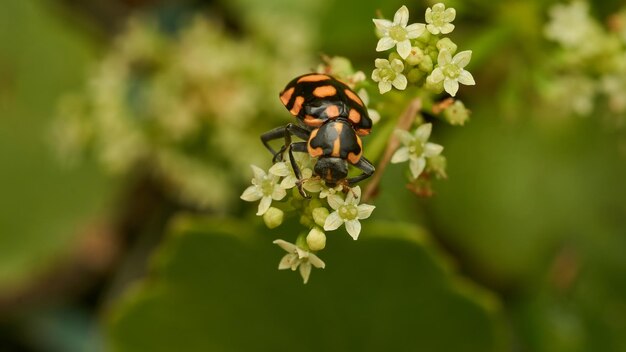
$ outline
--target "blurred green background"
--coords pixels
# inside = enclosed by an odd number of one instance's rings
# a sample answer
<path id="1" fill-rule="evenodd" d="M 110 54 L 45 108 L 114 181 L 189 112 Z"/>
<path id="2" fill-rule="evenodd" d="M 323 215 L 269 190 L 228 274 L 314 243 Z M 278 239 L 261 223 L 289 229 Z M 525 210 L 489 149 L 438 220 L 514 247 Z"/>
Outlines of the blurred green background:
<path id="1" fill-rule="evenodd" d="M 626 135 L 619 123 L 606 124 L 606 119 L 625 119 L 604 110 L 601 102 L 590 117 L 562 116 L 540 103 L 536 81 L 545 81 L 555 47 L 541 35 L 551 1 L 447 1 L 457 9 L 456 29 L 451 36 L 461 49 L 475 52 L 469 68 L 478 85 L 461 88 L 461 96 L 473 117 L 463 128 L 436 124 L 433 140 L 445 146 L 449 179 L 435 182 L 433 198 L 418 198 L 405 189 L 403 168 L 393 165 L 385 172 L 373 217 L 363 222 L 363 233 L 356 243 L 340 231 L 330 234 L 323 256 L 328 268 L 315 271 L 306 286 L 297 275 L 275 270 L 283 251 L 271 243 L 275 238 L 293 239 L 300 229 L 293 221 L 267 231 L 253 206 L 237 199 L 250 179 L 249 163 L 270 164 L 256 136 L 290 118 L 275 96 L 289 78 L 317 66 L 320 53 L 347 57 L 369 76 L 376 56 L 372 21 L 379 9 L 388 18 L 404 3 L 410 8 L 412 21 L 422 21 L 427 2 L 328 0 L 314 2 L 279 0 L 256 1 L 58 0 L 0 1 L 0 351 L 351 351 L 626 351 Z M 129 19 L 141 16 L 157 28 L 152 60 L 137 70 L 146 74 L 126 80 L 165 88 L 162 97 L 174 97 L 172 104 L 189 104 L 196 89 L 214 89 L 231 94 L 223 98 L 255 102 L 232 111 L 217 111 L 211 101 L 200 103 L 207 130 L 171 139 L 150 129 L 147 155 L 118 174 L 104 171 L 136 150 L 124 148 L 103 163 L 96 149 L 123 143 L 113 126 L 90 133 L 111 136 L 74 162 L 59 158 L 56 146 L 72 144 L 71 136 L 54 134 L 60 106 L 68 93 L 87 91 L 117 71 L 98 71 L 98 62 L 131 53 L 146 54 L 117 40 Z M 208 76 L 217 78 L 181 88 L 176 69 L 161 76 L 154 74 L 176 65 L 216 31 L 215 46 L 207 46 L 207 66 L 223 64 Z M 603 23 L 623 5 L 619 0 L 590 2 L 592 14 Z M 199 15 L 210 20 L 189 35 L 191 50 L 179 36 Z M 139 116 L 156 102 L 137 99 L 127 116 Z M 96 116 L 102 105 L 92 104 L 85 116 Z M 226 65 L 232 55 L 243 69 Z"/>

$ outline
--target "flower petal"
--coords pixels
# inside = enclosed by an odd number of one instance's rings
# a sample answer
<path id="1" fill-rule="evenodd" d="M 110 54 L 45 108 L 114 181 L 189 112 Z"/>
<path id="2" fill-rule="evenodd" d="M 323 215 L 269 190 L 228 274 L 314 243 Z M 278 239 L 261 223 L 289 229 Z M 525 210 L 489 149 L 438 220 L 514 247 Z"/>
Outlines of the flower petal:
<path id="1" fill-rule="evenodd" d="M 393 26 L 393 23 L 390 21 L 386 19 L 373 19 L 373 22 L 377 28 L 385 33 Z"/>
<path id="2" fill-rule="evenodd" d="M 434 83 L 438 83 L 442 81 L 445 77 L 441 68 L 438 67 L 434 69 L 431 74 L 428 78 Z"/>
<path id="3" fill-rule="evenodd" d="M 308 262 L 303 262 L 300 266 L 300 274 L 303 279 L 303 283 L 306 284 L 308 281 L 311 271 L 311 264 Z"/>
<path id="4" fill-rule="evenodd" d="M 406 77 L 402 74 L 398 74 L 394 80 L 393 79 L 392 85 L 399 90 L 404 90 L 406 87 L 408 82 Z"/>
<path id="5" fill-rule="evenodd" d="M 404 69 L 404 62 L 398 59 L 393 59 L 390 63 L 390 65 L 391 69 L 397 73 L 401 73 Z"/>
<path id="6" fill-rule="evenodd" d="M 405 130 L 401 129 L 396 129 L 394 132 L 397 137 L 398 137 L 402 144 L 407 146 L 411 144 L 414 140 L 415 138 L 412 134 Z"/>
<path id="7" fill-rule="evenodd" d="M 472 54 L 472 50 L 466 50 L 456 54 L 452 60 L 452 63 L 459 67 L 459 68 L 463 68 L 468 65 L 471 59 Z"/>
<path id="8" fill-rule="evenodd" d="M 409 39 L 404 40 L 397 43 L 397 51 L 400 56 L 402 59 L 406 59 L 409 55 L 411 51 L 411 43 Z"/>
<path id="9" fill-rule="evenodd" d="M 375 67 L 380 69 L 389 68 L 390 66 L 390 64 L 388 60 L 387 59 L 383 59 L 377 58 L 379 59 L 375 59 Z"/>
<path id="10" fill-rule="evenodd" d="M 446 34 L 450 33 L 454 30 L 455 26 L 455 25 L 448 23 L 447 23 L 440 27 L 440 30 L 442 34 Z"/>
<path id="11" fill-rule="evenodd" d="M 456 94 L 459 88 L 459 84 L 458 84 L 457 80 L 448 78 L 446 78 L 444 82 L 444 87 L 445 91 L 449 93 L 453 98 Z"/>
<path id="12" fill-rule="evenodd" d="M 465 70 L 462 70 L 458 78 L 458 82 L 465 85 L 475 85 L 475 82 L 473 77 L 471 73 Z"/>
<path id="13" fill-rule="evenodd" d="M 392 48 L 396 43 L 393 39 L 387 36 L 384 36 L 378 41 L 376 49 L 377 52 L 385 51 Z"/>
<path id="14" fill-rule="evenodd" d="M 259 216 L 264 214 L 269 208 L 271 204 L 272 200 L 273 199 L 269 196 L 264 196 L 261 200 L 259 204 L 257 213 L 255 214 Z"/>
<path id="15" fill-rule="evenodd" d="M 319 179 L 307 179 L 303 184 L 303 188 L 308 191 L 313 193 L 317 193 L 321 191 L 323 189 L 323 185 Z"/>
<path id="16" fill-rule="evenodd" d="M 281 239 L 278 239 L 271 242 L 279 246 L 286 251 L 293 254 L 294 253 L 295 253 L 297 246 L 293 244 L 288 242 Z"/>
<path id="17" fill-rule="evenodd" d="M 294 187 L 295 187 L 297 179 L 295 176 L 296 175 L 290 175 L 286 177 L 281 181 L 280 186 L 281 187 L 284 189 L 290 189 Z"/>
<path id="18" fill-rule="evenodd" d="M 296 255 L 292 253 L 288 254 L 285 254 L 279 263 L 278 269 L 280 270 L 291 269 L 297 263 L 298 259 Z"/>
<path id="19" fill-rule="evenodd" d="M 406 27 L 409 17 L 409 12 L 408 8 L 404 5 L 402 7 L 398 9 L 394 15 L 394 17 L 393 24 L 400 25 L 403 27 Z"/>
<path id="20" fill-rule="evenodd" d="M 432 24 L 428 24 L 426 27 L 428 31 L 432 34 L 436 35 L 440 33 L 440 28 Z"/>
<path id="21" fill-rule="evenodd" d="M 253 171 L 254 177 L 254 179 L 258 180 L 262 180 L 266 175 L 266 172 L 262 169 L 254 165 L 250 165 Z"/>
<path id="22" fill-rule="evenodd" d="M 407 161 L 409 158 L 409 148 L 407 147 L 402 147 L 398 149 L 397 149 L 395 153 L 393 155 L 391 161 L 391 163 L 399 163 Z"/>
<path id="23" fill-rule="evenodd" d="M 430 123 L 420 125 L 416 130 L 415 133 L 415 138 L 423 143 L 425 143 L 429 138 L 431 134 L 432 130 L 432 124 Z"/>
<path id="24" fill-rule="evenodd" d="M 257 186 L 253 185 L 247 188 L 240 197 L 243 200 L 251 202 L 256 201 L 262 198 L 263 194 Z"/>
<path id="25" fill-rule="evenodd" d="M 407 38 L 412 39 L 414 39 L 420 36 L 424 33 L 425 29 L 425 24 L 418 23 L 414 23 L 406 27 L 407 33 Z"/>
<path id="26" fill-rule="evenodd" d="M 360 186 L 357 186 L 352 188 L 348 191 L 344 204 L 357 204 L 360 200 L 361 194 L 361 190 Z"/>
<path id="27" fill-rule="evenodd" d="M 438 155 L 443 151 L 444 147 L 440 145 L 433 143 L 426 143 L 424 147 L 424 156 L 426 157 L 430 157 Z"/>
<path id="28" fill-rule="evenodd" d="M 432 10 L 430 7 L 426 9 L 425 15 L 425 19 L 427 23 L 431 23 L 433 22 L 432 17 Z"/>
<path id="29" fill-rule="evenodd" d="M 449 8 L 444 11 L 443 20 L 446 22 L 453 22 L 456 16 L 456 10 L 453 8 Z"/>
<path id="30" fill-rule="evenodd" d="M 331 193 L 329 192 L 328 197 L 327 195 L 327 200 L 332 209 L 336 210 L 337 209 L 342 205 L 344 204 L 344 200 L 340 195 Z"/>
<path id="31" fill-rule="evenodd" d="M 317 268 L 325 268 L 325 263 L 318 257 L 315 254 L 311 253 L 309 255 L 309 261 L 311 264 Z"/>
<path id="32" fill-rule="evenodd" d="M 287 164 L 286 162 L 279 162 L 275 164 L 269 169 L 269 173 L 277 176 L 284 177 L 288 176 L 292 173 L 290 168 Z"/>
<path id="33" fill-rule="evenodd" d="M 344 222 L 342 218 L 339 215 L 337 211 L 333 211 L 335 212 L 330 213 L 328 217 L 326 219 L 324 226 L 324 230 L 327 231 L 331 231 L 335 230 L 341 226 Z"/>
<path id="34" fill-rule="evenodd" d="M 366 204 L 361 204 L 357 206 L 358 212 L 358 219 L 364 219 L 368 218 L 376 207 L 372 205 Z"/>
<path id="35" fill-rule="evenodd" d="M 286 195 L 286 190 L 280 187 L 274 187 L 271 197 L 274 200 L 279 200 L 283 199 Z"/>
<path id="36" fill-rule="evenodd" d="M 438 57 L 437 62 L 440 67 L 444 66 L 452 62 L 452 56 L 449 50 L 441 50 L 438 55 Z"/>
<path id="37" fill-rule="evenodd" d="M 357 240 L 361 230 L 361 225 L 359 221 L 360 220 L 353 219 L 355 220 L 349 220 L 345 222 L 345 226 L 348 233 L 354 240 Z"/>
<path id="38" fill-rule="evenodd" d="M 412 158 L 409 165 L 410 170 L 415 180 L 416 179 L 417 179 L 424 169 L 426 164 L 425 159 L 422 157 L 418 158 Z"/>
<path id="39" fill-rule="evenodd" d="M 392 84 L 389 82 L 380 81 L 378 85 L 379 91 L 381 94 L 385 94 L 385 93 L 390 91 L 392 87 Z"/>

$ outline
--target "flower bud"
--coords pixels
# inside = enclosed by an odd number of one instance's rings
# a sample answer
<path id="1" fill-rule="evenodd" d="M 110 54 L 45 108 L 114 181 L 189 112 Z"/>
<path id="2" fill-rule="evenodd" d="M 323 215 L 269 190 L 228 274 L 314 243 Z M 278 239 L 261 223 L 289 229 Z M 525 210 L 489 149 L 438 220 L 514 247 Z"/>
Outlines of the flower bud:
<path id="1" fill-rule="evenodd" d="M 409 54 L 405 60 L 407 64 L 414 66 L 419 64 L 423 58 L 424 57 L 424 53 L 423 52 L 419 47 L 413 46 L 410 51 Z"/>
<path id="2" fill-rule="evenodd" d="M 324 232 L 317 227 L 313 227 L 310 231 L 306 237 L 306 241 L 309 249 L 313 251 L 317 251 L 321 250 L 325 248 L 326 241 L 326 237 Z"/>
<path id="3" fill-rule="evenodd" d="M 323 207 L 318 207 L 313 210 L 312 213 L 313 218 L 316 224 L 323 227 L 327 218 L 329 214 L 329 210 L 327 208 Z"/>
<path id="4" fill-rule="evenodd" d="M 427 159 L 427 170 L 432 172 L 439 178 L 447 178 L 446 170 L 447 162 L 446 158 L 442 155 L 436 155 Z"/>
<path id="5" fill-rule="evenodd" d="M 457 45 L 450 39 L 446 37 L 439 40 L 436 45 L 437 49 L 440 51 L 446 50 L 450 52 L 451 56 L 455 54 L 457 49 Z"/>
<path id="6" fill-rule="evenodd" d="M 446 108 L 443 112 L 443 117 L 452 125 L 464 125 L 465 122 L 469 120 L 469 116 L 470 112 L 469 111 L 460 100 L 456 100 L 453 104 Z"/>
<path id="7" fill-rule="evenodd" d="M 419 63 L 418 66 L 419 69 L 427 73 L 428 73 L 432 72 L 433 68 L 433 61 L 430 56 L 425 55 Z"/>
<path id="8" fill-rule="evenodd" d="M 407 77 L 407 78 L 410 83 L 414 83 L 418 82 L 424 78 L 426 73 L 418 69 L 412 69 L 408 72 Z"/>
<path id="9" fill-rule="evenodd" d="M 263 215 L 263 219 L 267 227 L 270 229 L 276 228 L 282 224 L 284 217 L 284 213 L 283 211 L 279 209 L 274 207 L 270 207 Z"/>

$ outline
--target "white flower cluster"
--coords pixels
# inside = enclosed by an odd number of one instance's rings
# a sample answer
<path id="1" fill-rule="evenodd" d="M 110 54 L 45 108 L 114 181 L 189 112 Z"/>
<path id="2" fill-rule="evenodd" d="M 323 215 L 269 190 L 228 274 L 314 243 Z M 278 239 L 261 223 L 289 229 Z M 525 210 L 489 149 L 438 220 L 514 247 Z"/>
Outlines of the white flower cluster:
<path id="1" fill-rule="evenodd" d="M 456 53 L 457 47 L 449 38 L 440 38 L 440 35 L 448 34 L 454 30 L 455 26 L 451 23 L 456 17 L 456 11 L 452 8 L 446 8 L 444 4 L 438 3 L 426 10 L 425 16 L 426 24 L 418 23 L 408 24 L 409 18 L 409 12 L 407 7 L 403 6 L 395 13 L 393 21 L 382 19 L 373 19 L 379 39 L 376 50 L 380 52 L 395 48 L 396 52 L 391 53 L 387 59 L 378 58 L 375 62 L 375 68 L 372 73 L 372 79 L 378 83 L 378 87 L 381 94 L 387 93 L 393 88 L 400 90 L 406 89 L 409 83 L 421 86 L 436 93 L 445 91 L 454 97 L 459 89 L 459 84 L 470 85 L 476 84 L 473 77 L 465 68 L 470 61 L 472 52 L 468 50 Z"/>
<path id="2" fill-rule="evenodd" d="M 549 9 L 549 20 L 543 29 L 546 38 L 559 44 L 558 52 L 550 56 L 554 62 L 552 66 L 557 68 L 544 86 L 542 92 L 547 103 L 558 105 L 558 109 L 553 110 L 558 114 L 567 116 L 571 114 L 586 116 L 594 113 L 596 101 L 606 101 L 608 105 L 608 112 L 613 116 L 623 120 L 626 116 L 626 8 L 614 16 L 608 28 L 605 28 L 591 15 L 588 2 L 578 0 L 565 4 L 556 4 Z M 605 99 L 595 99 L 600 95 Z"/>
<path id="3" fill-rule="evenodd" d="M 370 217 L 375 207 L 367 204 L 360 204 L 361 190 L 359 186 L 350 188 L 341 184 L 330 188 L 318 177 L 313 175 L 313 170 L 316 160 L 305 153 L 295 153 L 294 158 L 302 173 L 302 180 L 297 180 L 289 159 L 274 164 L 267 172 L 256 166 L 252 165 L 253 175 L 252 184 L 241 194 L 241 199 L 251 202 L 259 201 L 257 215 L 262 216 L 268 228 L 275 228 L 282 224 L 286 210 L 300 213 L 300 222 L 309 228 L 309 233 L 298 236 L 295 245 L 280 239 L 273 242 L 288 252 L 280 262 L 279 269 L 299 269 L 304 282 L 308 282 L 312 267 L 324 268 L 325 264 L 315 253 L 326 247 L 326 235 L 324 231 L 333 231 L 344 225 L 347 232 L 354 240 L 358 240 L 361 230 L 360 220 Z M 296 186 L 302 181 L 302 186 L 312 197 L 308 200 L 301 197 Z M 272 206 L 275 201 L 279 204 Z"/>

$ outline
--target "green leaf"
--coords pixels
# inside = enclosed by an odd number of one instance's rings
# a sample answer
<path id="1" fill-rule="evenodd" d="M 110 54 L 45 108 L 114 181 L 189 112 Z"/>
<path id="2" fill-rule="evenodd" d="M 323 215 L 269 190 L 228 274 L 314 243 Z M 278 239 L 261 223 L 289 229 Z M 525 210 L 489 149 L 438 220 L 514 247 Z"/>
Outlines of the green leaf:
<path id="1" fill-rule="evenodd" d="M 180 218 L 175 224 L 171 235 L 155 258 L 152 274 L 127 294 L 108 316 L 108 330 L 110 343 L 114 351 L 275 351 L 296 349 L 300 351 L 351 350 L 380 351 L 384 350 L 465 351 L 499 351 L 499 305 L 488 293 L 457 278 L 442 261 L 423 230 L 409 224 L 381 222 L 367 224 L 359 240 L 355 242 L 340 231 L 327 234 L 329 239 L 327 249 L 317 254 L 328 264 L 324 270 L 314 269 L 308 284 L 304 286 L 298 273 L 277 270 L 278 262 L 285 252 L 270 242 L 277 237 L 292 241 L 291 237 L 262 233 L 241 220 Z"/>

